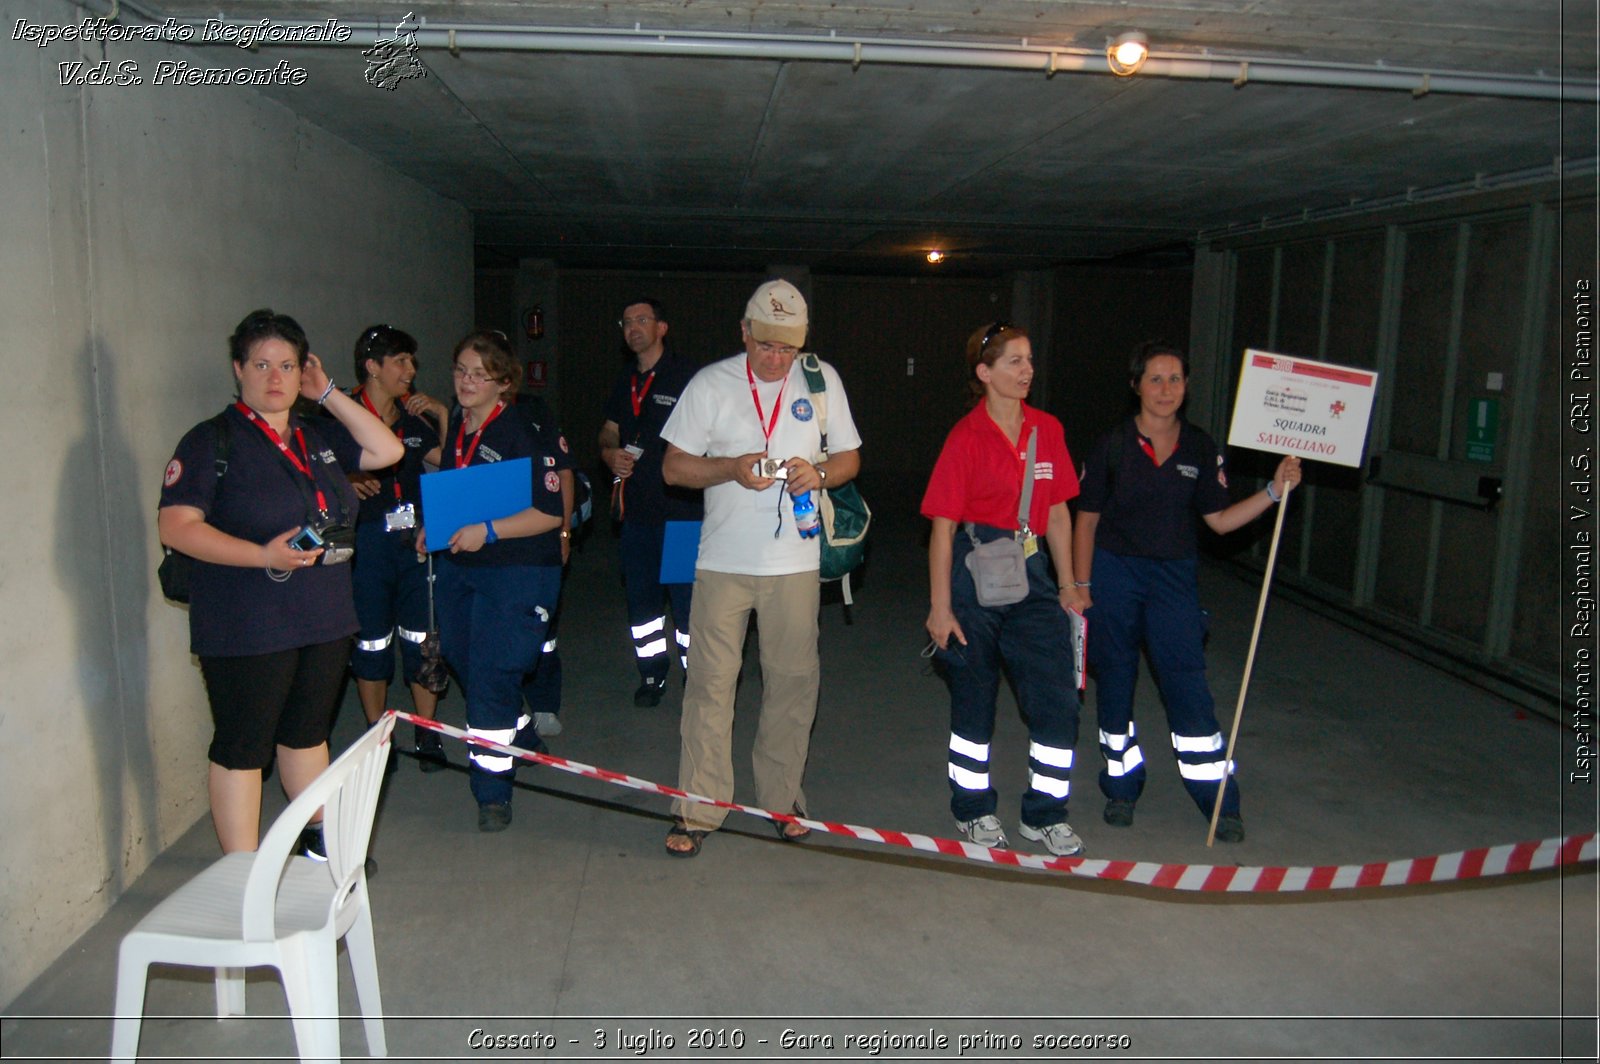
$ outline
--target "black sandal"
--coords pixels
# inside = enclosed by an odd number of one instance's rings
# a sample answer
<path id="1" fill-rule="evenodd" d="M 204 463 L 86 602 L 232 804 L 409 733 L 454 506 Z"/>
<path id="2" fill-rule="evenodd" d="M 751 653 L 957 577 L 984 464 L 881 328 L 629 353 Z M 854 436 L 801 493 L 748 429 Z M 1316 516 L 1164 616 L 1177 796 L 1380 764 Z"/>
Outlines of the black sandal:
<path id="1" fill-rule="evenodd" d="M 668 832 L 666 838 L 669 842 L 676 838 L 684 838 L 689 840 L 691 846 L 687 849 L 677 849 L 669 845 L 665 847 L 670 856 L 681 858 L 691 858 L 699 855 L 704 839 L 710 833 L 705 830 L 690 829 L 684 821 L 678 820 Z"/>

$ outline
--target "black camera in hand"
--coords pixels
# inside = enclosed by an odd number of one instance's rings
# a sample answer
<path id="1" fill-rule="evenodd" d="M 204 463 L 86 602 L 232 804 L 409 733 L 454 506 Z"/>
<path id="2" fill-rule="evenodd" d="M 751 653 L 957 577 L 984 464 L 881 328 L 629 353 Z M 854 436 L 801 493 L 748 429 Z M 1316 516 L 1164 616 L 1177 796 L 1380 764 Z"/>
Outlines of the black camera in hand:
<path id="1" fill-rule="evenodd" d="M 293 550 L 306 551 L 322 549 L 321 563 L 327 565 L 341 564 L 350 561 L 355 552 L 355 531 L 351 526 L 333 523 L 308 525 L 287 542 Z"/>
<path id="2" fill-rule="evenodd" d="M 789 470 L 781 459 L 769 458 L 758 459 L 752 466 L 752 471 L 755 476 L 779 480 L 788 480 Z"/>

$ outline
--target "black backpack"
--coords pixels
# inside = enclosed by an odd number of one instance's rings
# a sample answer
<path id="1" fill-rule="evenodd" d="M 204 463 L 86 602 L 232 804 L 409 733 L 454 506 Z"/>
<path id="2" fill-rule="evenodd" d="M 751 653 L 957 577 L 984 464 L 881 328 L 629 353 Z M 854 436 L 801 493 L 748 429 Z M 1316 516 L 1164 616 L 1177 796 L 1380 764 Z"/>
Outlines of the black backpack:
<path id="1" fill-rule="evenodd" d="M 158 581 L 164 596 L 171 601 L 187 604 L 190 600 L 190 583 L 194 561 L 192 557 L 163 544 L 163 557 L 157 569 Z M 219 482 L 227 471 L 231 445 L 231 429 L 225 412 L 209 419 L 216 429 L 214 463 Z"/>

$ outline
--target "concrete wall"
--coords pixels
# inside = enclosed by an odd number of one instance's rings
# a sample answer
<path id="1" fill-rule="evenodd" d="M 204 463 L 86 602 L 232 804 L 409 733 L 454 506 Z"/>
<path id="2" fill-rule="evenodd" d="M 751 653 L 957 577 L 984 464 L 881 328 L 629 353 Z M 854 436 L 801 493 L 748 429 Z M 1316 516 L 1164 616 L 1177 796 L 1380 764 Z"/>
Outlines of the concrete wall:
<path id="1" fill-rule="evenodd" d="M 56 43 L 45 49 L 7 40 L 0 48 L 0 122 L 6 146 L 0 157 L 0 323 L 8 387 L 0 395 L 0 435 L 11 458 L 0 470 L 0 593 L 7 608 L 7 633 L 0 646 L 0 804 L 7 817 L 0 845 L 0 1002 L 6 1002 L 97 919 L 164 846 L 205 814 L 204 767 L 210 724 L 199 673 L 187 650 L 187 615 L 162 599 L 153 579 L 158 557 L 154 520 L 162 470 L 180 434 L 233 396 L 225 338 L 244 313 L 265 304 L 297 316 L 340 382 L 350 382 L 350 350 L 362 326 L 382 320 L 415 332 L 427 354 L 444 348 L 472 324 L 472 232 L 466 210 L 419 187 L 246 87 L 60 87 L 57 63 L 102 58 L 101 47 Z M 84 14 L 66 3 L 28 0 L 8 6 L 8 17 L 61 25 Z M 103 54 L 152 66 L 161 58 L 196 58 L 180 49 L 116 44 Z M 442 389 L 449 376 L 442 357 L 433 358 L 427 381 Z"/>
<path id="2" fill-rule="evenodd" d="M 1207 425 L 1225 438 L 1241 351 L 1249 346 L 1379 370 L 1380 383 L 1362 471 L 1307 462 L 1306 485 L 1287 515 L 1277 578 L 1332 605 L 1347 617 L 1535 708 L 1549 708 L 1558 696 L 1560 465 L 1558 438 L 1565 414 L 1559 395 L 1562 314 L 1572 278 L 1592 276 L 1596 253 L 1596 206 L 1592 192 L 1553 183 L 1221 241 L 1202 253 L 1196 289 L 1212 300 L 1197 312 L 1196 373 Z M 1469 450 L 1472 403 L 1493 402 L 1492 446 Z M 1235 451 L 1239 478 L 1270 475 L 1274 457 Z M 1504 495 L 1487 510 L 1475 493 L 1481 477 L 1500 482 Z M 1265 552 L 1266 537 L 1260 528 L 1246 534 L 1257 557 Z"/>

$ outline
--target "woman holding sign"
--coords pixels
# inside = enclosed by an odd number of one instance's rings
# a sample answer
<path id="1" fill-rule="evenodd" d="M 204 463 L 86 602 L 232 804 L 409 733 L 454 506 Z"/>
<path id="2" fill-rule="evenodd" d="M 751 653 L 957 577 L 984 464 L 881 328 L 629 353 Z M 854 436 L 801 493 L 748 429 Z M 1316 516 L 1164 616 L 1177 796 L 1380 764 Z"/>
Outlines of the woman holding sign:
<path id="1" fill-rule="evenodd" d="M 933 525 L 929 546 L 930 610 L 926 624 L 952 696 L 948 767 L 952 812 L 964 837 L 981 846 L 1004 849 L 1009 844 L 997 813 L 997 793 L 990 783 L 990 752 L 1002 662 L 1008 669 L 1029 728 L 1029 785 L 1021 800 L 1021 834 L 1059 857 L 1081 853 L 1083 844 L 1066 820 L 1079 705 L 1071 668 L 1061 664 L 1071 640 L 1068 611 L 1084 609 L 1085 597 L 1072 577 L 1071 519 L 1066 503 L 1079 489 L 1059 420 L 1026 404 L 1034 372 L 1028 333 L 1000 320 L 970 335 L 966 347 L 970 389 L 979 401 L 948 435 L 920 506 Z M 1047 541 L 1054 572 L 1040 548 Z"/>
<path id="2" fill-rule="evenodd" d="M 530 717 L 522 712 L 522 680 L 538 661 L 560 590 L 562 499 L 557 473 L 547 468 L 529 424 L 509 408 L 520 372 L 504 333 L 478 330 L 457 343 L 453 356 L 453 375 L 459 411 L 450 418 L 440 447 L 428 457 L 444 471 L 516 459 L 531 459 L 532 506 L 451 531 L 446 542 L 432 545 L 439 553 L 436 602 L 442 653 L 460 680 L 465 696 L 467 731 L 471 735 L 503 744 L 517 744 L 519 731 L 536 746 Z M 492 833 L 509 827 L 515 758 L 475 746 L 469 751 L 471 790 L 479 805 L 478 830 Z M 429 550 L 428 533 L 418 532 L 418 552 Z"/>
<path id="3" fill-rule="evenodd" d="M 1215 838 L 1236 843 L 1244 838 L 1237 783 L 1233 779 L 1205 676 L 1203 615 L 1198 600 L 1196 514 L 1218 535 L 1236 530 L 1263 514 L 1301 479 L 1299 458 L 1285 457 L 1266 488 L 1238 502 L 1231 502 L 1223 456 L 1211 436 L 1180 418 L 1189 371 L 1187 356 L 1177 348 L 1148 342 L 1136 350 L 1129 364 L 1129 384 L 1139 400 L 1139 413 L 1097 442 L 1086 461 L 1073 544 L 1074 568 L 1089 609 L 1089 662 L 1095 671 L 1100 743 L 1106 766 L 1099 779 L 1106 798 L 1105 823 L 1119 827 L 1130 826 L 1146 774 L 1131 711 L 1140 650 L 1146 648 L 1166 709 L 1173 747 L 1186 789 L 1209 819 L 1220 783 L 1227 781 Z"/>

